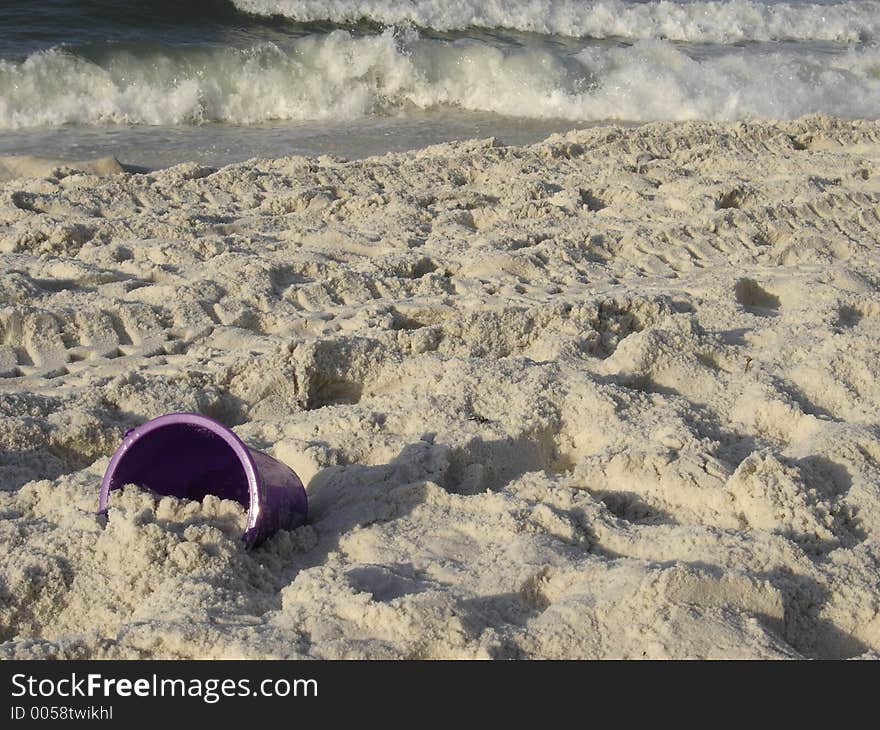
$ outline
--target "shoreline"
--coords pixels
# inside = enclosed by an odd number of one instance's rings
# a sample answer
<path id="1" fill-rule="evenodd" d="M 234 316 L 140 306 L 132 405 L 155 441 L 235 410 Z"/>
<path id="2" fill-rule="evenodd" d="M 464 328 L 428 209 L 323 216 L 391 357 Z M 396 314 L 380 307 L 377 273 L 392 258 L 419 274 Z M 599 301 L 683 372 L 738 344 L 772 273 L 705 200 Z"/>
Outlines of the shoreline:
<path id="1" fill-rule="evenodd" d="M 409 152 L 434 144 L 495 136 L 515 146 L 539 142 L 551 134 L 602 125 L 594 122 L 573 123 L 562 119 L 532 120 L 458 110 L 435 112 L 412 112 L 398 116 L 384 116 L 340 122 L 280 122 L 243 126 L 219 123 L 184 126 L 139 125 L 75 126 L 6 130 L 0 141 L 0 158 L 14 155 L 63 160 L 81 160 L 113 156 L 135 171 L 153 172 L 190 161 L 215 168 L 254 159 L 271 159 L 295 155 L 314 156 L 328 155 L 353 160 L 394 152 Z"/>
<path id="2" fill-rule="evenodd" d="M 64 169 L 44 177 L 0 182 L 0 512 L 0 566 L 10 599 L 2 607 L 0 658 L 526 658 L 877 658 L 880 647 L 876 587 L 880 572 L 880 251 L 880 122 L 815 116 L 788 122 L 684 122 L 587 128 L 521 147 L 476 139 L 350 161 L 324 156 L 249 160 L 216 169 L 193 162 L 146 173 L 91 176 Z M 187 508 L 134 489 L 113 496 L 106 525 L 93 516 L 101 474 L 126 428 L 174 409 L 198 411 L 232 425 L 243 440 L 293 467 L 308 486 L 311 522 L 248 552 L 224 526 L 217 505 Z"/>

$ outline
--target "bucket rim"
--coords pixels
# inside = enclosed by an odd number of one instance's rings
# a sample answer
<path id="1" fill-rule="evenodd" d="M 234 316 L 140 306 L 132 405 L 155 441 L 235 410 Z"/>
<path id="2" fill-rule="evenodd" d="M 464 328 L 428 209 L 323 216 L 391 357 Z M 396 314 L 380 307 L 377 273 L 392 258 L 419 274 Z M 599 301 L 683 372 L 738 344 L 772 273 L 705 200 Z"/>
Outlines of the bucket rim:
<path id="1" fill-rule="evenodd" d="M 261 497 L 262 489 L 262 480 L 249 448 L 231 429 L 213 418 L 193 412 L 176 412 L 159 416 L 127 431 L 122 441 L 111 458 L 102 480 L 99 499 L 99 514 L 106 515 L 109 508 L 110 489 L 117 467 L 134 444 L 152 432 L 172 425 L 189 425 L 207 430 L 218 436 L 233 450 L 243 469 L 248 483 L 249 502 L 247 524 L 242 538 L 246 541 L 254 534 L 262 509 Z"/>

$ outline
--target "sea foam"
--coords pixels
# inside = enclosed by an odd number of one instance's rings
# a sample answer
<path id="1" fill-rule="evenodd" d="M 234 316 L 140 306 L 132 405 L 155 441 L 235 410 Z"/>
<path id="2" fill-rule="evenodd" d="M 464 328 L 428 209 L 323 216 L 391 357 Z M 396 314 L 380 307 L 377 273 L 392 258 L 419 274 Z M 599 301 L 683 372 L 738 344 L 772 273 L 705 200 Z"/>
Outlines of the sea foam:
<path id="1" fill-rule="evenodd" d="M 22 62 L 0 61 L 0 128 L 110 123 L 185 124 L 219 121 L 245 125 L 276 120 L 349 119 L 443 106 L 528 118 L 598 120 L 789 118 L 815 112 L 870 118 L 880 117 L 880 50 L 871 46 L 832 54 L 770 45 L 758 48 L 732 48 L 699 56 L 666 41 L 650 40 L 628 44 L 592 43 L 577 52 L 560 53 L 548 45 L 500 47 L 472 40 L 444 41 L 422 37 L 415 31 L 390 31 L 363 37 L 339 30 L 327 34 L 302 37 L 287 48 L 265 43 L 244 49 L 227 48 L 157 49 L 149 52 L 111 51 L 95 61 L 59 48 L 34 53 Z"/>
<path id="2" fill-rule="evenodd" d="M 880 14 L 875 0 L 851 0 L 847 2 L 780 3 L 752 0 L 713 0 L 634 2 L 618 0 L 438 0 L 233 0 L 242 11 L 264 15 L 282 15 L 302 22 L 326 20 L 341 24 L 365 20 L 384 25 L 414 24 L 420 27 L 446 31 L 470 28 L 505 28 L 534 33 L 596 38 L 661 39 L 699 43 L 722 43 L 777 40 L 810 40 L 853 42 L 877 37 L 880 32 Z"/>

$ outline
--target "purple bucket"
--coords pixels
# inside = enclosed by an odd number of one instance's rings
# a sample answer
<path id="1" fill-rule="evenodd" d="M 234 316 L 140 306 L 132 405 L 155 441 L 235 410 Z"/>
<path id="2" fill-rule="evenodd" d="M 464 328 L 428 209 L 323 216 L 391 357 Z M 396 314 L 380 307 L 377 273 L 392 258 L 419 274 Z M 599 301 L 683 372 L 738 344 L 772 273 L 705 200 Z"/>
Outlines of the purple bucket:
<path id="1" fill-rule="evenodd" d="M 264 453 L 247 447 L 233 431 L 213 419 L 194 413 L 173 413 L 158 417 L 128 432 L 112 457 L 102 480 L 98 510 L 106 515 L 111 491 L 132 483 L 163 495 L 199 500 L 210 494 L 239 502 L 248 509 L 247 526 L 242 538 L 248 547 L 256 546 L 278 530 L 294 528 L 304 523 L 307 515 L 307 497 L 302 483 L 293 470 Z"/>

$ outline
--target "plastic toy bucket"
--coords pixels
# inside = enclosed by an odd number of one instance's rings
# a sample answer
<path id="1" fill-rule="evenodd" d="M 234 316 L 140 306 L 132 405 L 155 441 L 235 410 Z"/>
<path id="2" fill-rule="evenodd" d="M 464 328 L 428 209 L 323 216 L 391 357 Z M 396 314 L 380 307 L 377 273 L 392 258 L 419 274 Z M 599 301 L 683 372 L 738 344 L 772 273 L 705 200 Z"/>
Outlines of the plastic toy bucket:
<path id="1" fill-rule="evenodd" d="M 111 491 L 129 483 L 148 488 L 161 495 L 198 500 L 209 494 L 239 502 L 248 509 L 247 525 L 242 538 L 248 547 L 256 546 L 278 530 L 294 528 L 304 523 L 307 516 L 307 496 L 301 481 L 293 470 L 266 454 L 246 446 L 233 431 L 213 419 L 194 413 L 174 413 L 161 416 L 127 432 L 122 443 L 112 457 L 102 480 L 98 510 L 106 515 Z"/>

